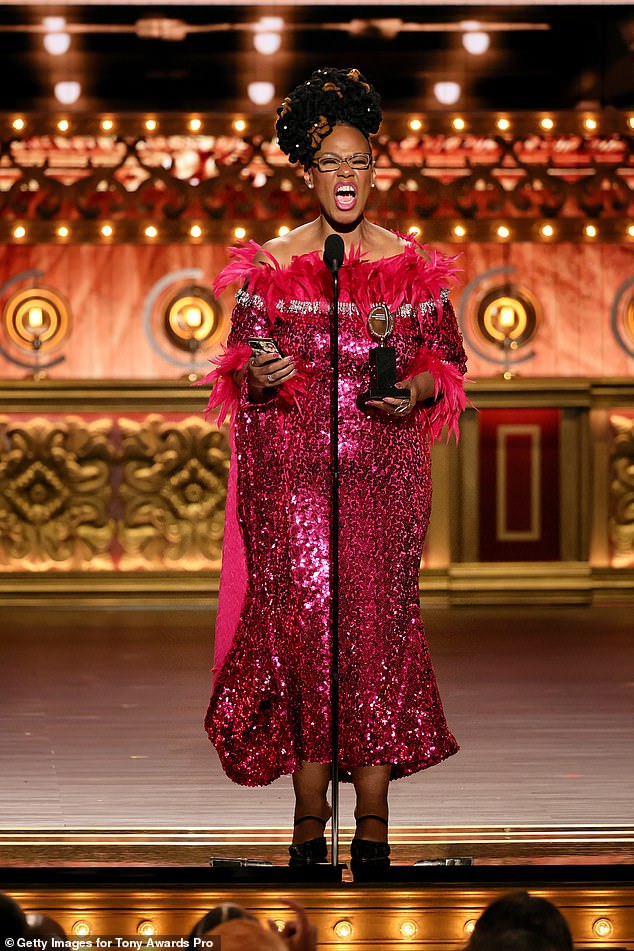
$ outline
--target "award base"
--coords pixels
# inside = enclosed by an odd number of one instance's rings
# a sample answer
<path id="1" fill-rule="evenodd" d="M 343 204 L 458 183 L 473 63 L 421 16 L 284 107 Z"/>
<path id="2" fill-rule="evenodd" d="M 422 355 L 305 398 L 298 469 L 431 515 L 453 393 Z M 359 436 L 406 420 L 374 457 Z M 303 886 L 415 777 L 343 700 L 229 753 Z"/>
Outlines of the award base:
<path id="1" fill-rule="evenodd" d="M 388 397 L 398 399 L 410 399 L 410 389 L 396 388 L 396 353 L 395 348 L 388 346 L 379 346 L 371 349 L 369 355 L 370 377 L 370 389 L 357 397 L 357 406 L 362 409 L 369 400 L 382 400 Z"/>

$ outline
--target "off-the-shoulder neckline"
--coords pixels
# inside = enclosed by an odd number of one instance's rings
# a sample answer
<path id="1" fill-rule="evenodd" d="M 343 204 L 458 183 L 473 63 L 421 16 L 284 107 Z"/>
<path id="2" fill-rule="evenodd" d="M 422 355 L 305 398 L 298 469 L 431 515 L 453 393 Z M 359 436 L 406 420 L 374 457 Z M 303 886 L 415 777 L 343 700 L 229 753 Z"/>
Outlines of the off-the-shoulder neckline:
<path id="1" fill-rule="evenodd" d="M 422 263 L 429 263 L 426 257 L 417 252 L 417 242 L 408 236 L 397 235 L 407 242 L 399 253 L 394 255 L 386 255 L 376 259 L 366 257 L 367 252 L 360 252 L 358 246 L 352 246 L 351 250 L 345 252 L 343 266 L 352 264 L 361 265 L 387 263 L 398 260 L 404 256 L 413 254 L 416 258 L 420 258 Z M 271 252 L 258 245 L 258 251 L 267 257 L 274 265 L 277 271 L 286 271 L 294 264 L 307 258 L 316 257 L 319 262 L 323 263 L 322 251 L 318 249 L 293 255 L 287 264 L 281 264 Z"/>

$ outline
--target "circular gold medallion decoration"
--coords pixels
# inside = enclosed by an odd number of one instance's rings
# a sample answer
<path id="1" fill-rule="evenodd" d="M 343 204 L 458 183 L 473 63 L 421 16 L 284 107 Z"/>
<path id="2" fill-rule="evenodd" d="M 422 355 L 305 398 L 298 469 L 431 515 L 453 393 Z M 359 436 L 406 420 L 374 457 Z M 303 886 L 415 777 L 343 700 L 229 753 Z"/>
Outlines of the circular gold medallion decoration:
<path id="1" fill-rule="evenodd" d="M 479 303 L 477 314 L 477 326 L 480 333 L 488 342 L 501 346 L 509 346 L 514 350 L 526 344 L 535 334 L 538 322 L 538 304 L 531 294 L 524 289 L 514 286 L 505 285 L 490 289 Z"/>
<path id="2" fill-rule="evenodd" d="M 190 352 L 208 348 L 214 344 L 222 332 L 222 311 L 220 305 L 209 289 L 194 285 L 182 289 L 168 302 L 164 313 L 165 331 L 171 342 L 181 349 Z"/>
<path id="3" fill-rule="evenodd" d="M 3 319 L 9 338 L 19 347 L 28 352 L 50 350 L 57 346 L 68 335 L 70 324 L 70 315 L 68 306 L 62 297 L 57 292 L 45 287 L 34 287 L 16 293 L 10 297 L 4 309 Z"/>

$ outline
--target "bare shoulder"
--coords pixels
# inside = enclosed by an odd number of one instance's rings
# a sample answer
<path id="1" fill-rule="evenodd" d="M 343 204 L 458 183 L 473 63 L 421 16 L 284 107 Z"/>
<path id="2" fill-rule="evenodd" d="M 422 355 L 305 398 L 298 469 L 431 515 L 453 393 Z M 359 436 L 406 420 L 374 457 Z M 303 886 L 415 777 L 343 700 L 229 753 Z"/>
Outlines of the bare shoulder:
<path id="1" fill-rule="evenodd" d="M 273 238 L 262 245 L 262 249 L 254 258 L 254 263 L 271 263 L 265 251 L 272 255 L 281 267 L 285 267 L 291 262 L 292 258 L 302 254 L 308 253 L 315 248 L 315 223 L 311 222 L 300 226 L 290 231 L 285 235 Z"/>

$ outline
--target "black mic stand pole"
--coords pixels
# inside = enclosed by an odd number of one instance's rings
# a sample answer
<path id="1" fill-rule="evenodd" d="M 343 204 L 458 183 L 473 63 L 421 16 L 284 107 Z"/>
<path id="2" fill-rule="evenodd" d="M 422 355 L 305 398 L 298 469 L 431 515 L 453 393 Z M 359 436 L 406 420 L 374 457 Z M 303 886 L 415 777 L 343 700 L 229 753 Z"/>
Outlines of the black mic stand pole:
<path id="1" fill-rule="evenodd" d="M 332 480 L 332 494 L 330 578 L 331 604 L 330 610 L 331 630 L 331 693 L 332 757 L 331 772 L 332 794 L 332 814 L 331 863 L 334 869 L 338 867 L 339 821 L 339 772 L 338 768 L 339 748 L 339 540 L 339 348 L 339 281 L 338 270 L 343 260 L 344 246 L 342 237 L 332 234 L 325 240 L 324 261 L 333 275 L 333 311 L 331 325 L 330 344 L 332 371 L 330 421 Z"/>

